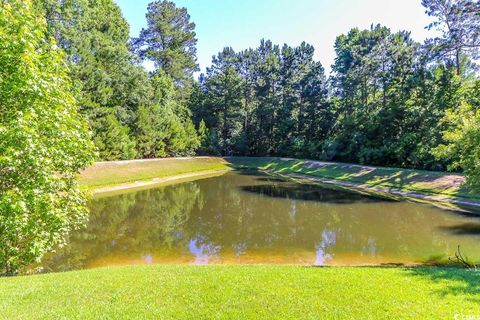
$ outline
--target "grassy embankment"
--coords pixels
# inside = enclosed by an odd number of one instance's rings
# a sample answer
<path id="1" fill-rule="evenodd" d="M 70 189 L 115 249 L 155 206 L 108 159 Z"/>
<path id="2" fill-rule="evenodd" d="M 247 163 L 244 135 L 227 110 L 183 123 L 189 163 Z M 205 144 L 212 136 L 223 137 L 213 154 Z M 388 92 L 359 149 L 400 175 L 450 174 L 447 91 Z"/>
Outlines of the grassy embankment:
<path id="1" fill-rule="evenodd" d="M 368 319 L 453 319 L 455 315 L 468 316 L 480 314 L 480 275 L 476 272 L 453 268 L 419 267 L 404 268 L 346 267 L 321 268 L 293 266 L 193 266 L 154 265 L 110 268 L 0 279 L 0 319 L 76 318 L 96 319 L 101 318 L 139 318 L 202 319 L 221 318 L 334 319 L 357 318 Z M 295 173 L 377 185 L 390 185 L 400 188 L 420 188 L 429 192 L 452 194 L 463 194 L 464 190 L 440 185 L 435 180 L 445 178 L 447 174 L 380 168 L 368 169 L 342 164 L 316 165 L 300 160 L 286 161 L 268 158 L 237 158 L 225 160 L 218 158 L 174 159 L 137 162 L 101 163 L 87 170 L 82 177 L 82 183 L 90 188 L 94 188 L 195 172 L 223 170 L 233 167 L 258 168 L 283 173 Z"/>
<path id="2" fill-rule="evenodd" d="M 127 184 L 139 181 L 149 181 L 153 179 L 169 177 L 185 174 L 225 170 L 230 168 L 228 162 L 221 158 L 207 157 L 198 157 L 196 158 L 174 158 L 128 161 L 100 162 L 86 169 L 82 174 L 80 180 L 81 184 L 93 190 L 123 184 Z"/>
<path id="3" fill-rule="evenodd" d="M 469 316 L 480 314 L 480 287 L 479 274 L 468 270 L 435 268 L 381 268 L 343 267 L 323 268 L 292 266 L 187 266 L 153 265 L 97 269 L 82 271 L 0 279 L 0 318 L 7 319 L 174 319 L 357 319 L 454 319 L 455 314 Z"/>
<path id="4" fill-rule="evenodd" d="M 238 157 L 229 159 L 236 168 L 255 168 L 282 174 L 299 174 L 307 176 L 322 178 L 362 185 L 368 187 L 377 187 L 425 194 L 430 195 L 438 195 L 444 197 L 456 197 L 468 199 L 476 199 L 480 200 L 480 195 L 470 193 L 464 183 L 465 179 L 463 175 L 444 172 L 440 172 L 397 168 L 365 166 L 343 163 L 338 163 L 320 162 L 305 160 L 270 158 L 260 157 L 258 158 Z"/>
<path id="5" fill-rule="evenodd" d="M 480 200 L 480 195 L 470 193 L 464 184 L 465 179 L 462 175 L 440 172 L 380 167 L 373 167 L 339 163 L 331 163 L 302 160 L 260 157 L 256 158 L 240 157 L 224 158 L 214 158 L 202 157 L 200 158 L 172 159 L 164 159 L 140 161 L 110 162 L 98 163 L 85 171 L 82 175 L 81 180 L 82 184 L 92 189 L 99 189 L 120 184 L 127 185 L 136 181 L 146 181 L 178 175 L 193 173 L 221 171 L 233 168 L 261 169 L 280 174 L 299 174 L 307 176 L 357 184 L 367 187 L 391 189 L 428 195 L 434 195 L 446 198 L 456 197 L 465 199 Z"/>

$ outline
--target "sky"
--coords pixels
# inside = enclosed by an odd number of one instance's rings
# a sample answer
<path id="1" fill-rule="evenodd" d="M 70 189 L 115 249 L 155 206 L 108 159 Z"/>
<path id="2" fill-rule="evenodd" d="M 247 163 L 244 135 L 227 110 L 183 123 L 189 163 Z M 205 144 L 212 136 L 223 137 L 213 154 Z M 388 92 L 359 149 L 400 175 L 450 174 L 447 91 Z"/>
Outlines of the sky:
<path id="1" fill-rule="evenodd" d="M 198 62 L 203 73 L 211 63 L 212 57 L 225 47 L 230 46 L 237 51 L 252 47 L 257 47 L 262 38 L 270 39 L 274 44 L 295 46 L 305 41 L 315 47 L 315 59 L 320 61 L 328 74 L 335 59 L 334 44 L 336 36 L 349 32 L 352 27 L 368 28 L 373 24 L 381 23 L 394 31 L 403 30 L 411 31 L 413 39 L 420 42 L 432 36 L 432 32 L 425 29 L 432 19 L 426 15 L 420 0 L 173 0 L 180 7 L 186 7 L 193 21 L 196 25 Z M 130 25 L 131 36 L 135 37 L 146 24 L 145 14 L 150 0 L 114 0 L 121 8 Z"/>

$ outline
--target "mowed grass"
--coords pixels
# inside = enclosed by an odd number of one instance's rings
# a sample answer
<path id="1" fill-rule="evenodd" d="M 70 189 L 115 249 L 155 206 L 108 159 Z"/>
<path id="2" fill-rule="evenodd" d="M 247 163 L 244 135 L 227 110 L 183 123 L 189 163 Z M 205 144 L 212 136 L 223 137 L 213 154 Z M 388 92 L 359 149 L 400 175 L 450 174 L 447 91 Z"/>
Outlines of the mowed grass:
<path id="1" fill-rule="evenodd" d="M 310 176 L 354 183 L 372 187 L 377 187 L 390 188 L 405 191 L 410 191 L 427 194 L 448 197 L 452 196 L 470 199 L 480 199 L 480 195 L 470 192 L 464 183 L 465 179 L 462 175 L 445 172 L 440 172 L 397 168 L 364 166 L 344 163 L 335 163 L 331 162 L 315 163 L 314 161 L 295 159 L 287 159 L 264 157 L 253 158 L 251 157 L 233 157 L 227 159 L 231 164 L 238 168 L 253 168 L 280 173 L 296 173 Z"/>
<path id="2" fill-rule="evenodd" d="M 156 178 L 160 178 L 203 171 L 222 170 L 229 168 L 227 161 L 221 158 L 209 157 L 199 157 L 195 158 L 172 158 L 145 160 L 105 162 L 100 162 L 88 168 L 81 174 L 80 179 L 81 184 L 91 189 L 125 183 L 150 180 Z"/>
<path id="3" fill-rule="evenodd" d="M 0 317 L 4 319 L 454 319 L 455 315 L 480 315 L 480 274 L 463 269 L 426 267 L 410 268 L 340 267 L 322 268 L 295 266 L 206 266 L 150 265 L 95 269 L 83 271 L 0 279 Z"/>

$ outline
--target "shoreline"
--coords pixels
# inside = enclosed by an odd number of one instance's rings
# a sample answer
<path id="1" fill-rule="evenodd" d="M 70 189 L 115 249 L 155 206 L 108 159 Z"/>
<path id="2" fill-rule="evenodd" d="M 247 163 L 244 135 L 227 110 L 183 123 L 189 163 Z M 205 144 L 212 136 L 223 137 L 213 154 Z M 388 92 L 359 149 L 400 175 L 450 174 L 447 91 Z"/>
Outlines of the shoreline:
<path id="1" fill-rule="evenodd" d="M 473 200 L 459 197 L 425 194 L 411 191 L 405 191 L 401 189 L 388 188 L 384 187 L 374 187 L 362 184 L 322 178 L 305 175 L 289 173 L 284 174 L 280 174 L 277 172 L 270 172 L 265 170 L 264 172 L 295 179 L 299 179 L 309 181 L 316 183 L 326 184 L 336 186 L 344 187 L 351 190 L 357 191 L 378 192 L 386 195 L 386 194 L 400 197 L 406 200 L 410 200 L 418 202 L 418 200 L 425 200 L 421 202 L 426 202 L 435 205 L 447 204 L 454 205 L 462 205 L 474 208 L 480 211 L 480 201 Z M 460 211 L 466 211 L 466 210 L 458 207 L 446 206 L 441 206 L 441 208 Z"/>
<path id="2" fill-rule="evenodd" d="M 232 169 L 223 169 L 221 170 L 209 170 L 193 172 L 159 178 L 155 178 L 148 180 L 141 180 L 133 182 L 123 183 L 111 186 L 104 187 L 94 188 L 90 190 L 93 195 L 98 195 L 116 192 L 121 191 L 126 191 L 134 189 L 140 189 L 146 187 L 153 187 L 171 182 L 194 178 L 199 178 L 218 174 L 222 174 L 234 170 Z"/>
<path id="3" fill-rule="evenodd" d="M 211 175 L 222 174 L 234 170 L 256 170 L 292 179 L 299 179 L 305 182 L 310 182 L 346 188 L 356 192 L 367 192 L 380 193 L 418 202 L 426 202 L 449 209 L 460 211 L 480 211 L 480 200 L 457 195 L 444 193 L 442 189 L 436 190 L 412 190 L 412 183 L 407 183 L 403 186 L 372 185 L 365 181 L 351 181 L 328 176 L 328 174 L 310 174 L 312 169 L 321 168 L 328 168 L 338 166 L 346 167 L 350 170 L 357 170 L 361 172 L 381 169 L 396 174 L 404 169 L 376 167 L 352 164 L 285 158 L 244 158 L 188 157 L 183 158 L 147 159 L 105 162 L 95 163 L 96 174 L 104 174 L 108 175 L 114 172 L 128 172 L 135 166 L 137 170 L 148 171 L 147 165 L 157 165 L 157 175 L 164 174 L 168 170 L 162 167 L 172 163 L 185 165 L 179 173 L 173 172 L 169 175 L 156 177 L 154 172 L 147 178 L 143 179 L 141 172 L 130 172 L 129 181 L 96 186 L 88 186 L 92 194 L 96 196 L 112 193 L 153 187 L 164 184 L 186 181 Z M 455 176 L 447 173 L 433 172 L 425 172 L 424 176 L 443 174 L 447 177 L 454 177 L 454 181 L 462 178 L 462 176 Z M 193 168 L 188 167 L 189 162 L 210 162 L 199 167 Z M 287 163 L 297 163 L 302 162 L 289 167 Z M 284 165 L 288 167 L 275 167 L 275 165 Z M 358 173 L 354 175 L 355 179 L 359 177 Z M 102 172 L 106 167 L 109 172 Z"/>

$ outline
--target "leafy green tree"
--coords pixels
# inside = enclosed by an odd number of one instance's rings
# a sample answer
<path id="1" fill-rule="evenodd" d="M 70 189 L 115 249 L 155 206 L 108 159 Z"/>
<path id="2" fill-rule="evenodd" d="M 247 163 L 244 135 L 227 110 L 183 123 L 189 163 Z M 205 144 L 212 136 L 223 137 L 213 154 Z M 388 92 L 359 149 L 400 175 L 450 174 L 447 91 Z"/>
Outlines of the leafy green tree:
<path id="1" fill-rule="evenodd" d="M 136 127 L 137 147 L 139 155 L 146 158 L 193 155 L 195 151 L 200 145 L 200 139 L 190 118 L 189 110 L 175 99 L 175 90 L 173 80 L 160 69 L 152 78 L 151 80 L 155 89 L 154 99 L 149 106 L 141 106 L 138 111 Z"/>
<path id="2" fill-rule="evenodd" d="M 203 148 L 215 154 L 232 155 L 284 155 L 311 156 L 319 154 L 320 142 L 329 131 L 333 123 L 332 116 L 328 108 L 326 79 L 322 65 L 313 59 L 314 47 L 303 42 L 299 47 L 293 48 L 286 45 L 281 49 L 270 41 L 263 40 L 258 48 L 235 53 L 232 48 L 226 48 L 213 58 L 211 67 L 207 69 L 207 74 L 200 77 L 199 83 L 194 89 L 190 103 L 197 126 L 203 120 L 209 132 L 209 138 L 204 141 Z"/>
<path id="3" fill-rule="evenodd" d="M 261 40 L 260 46 L 257 49 L 253 70 L 255 81 L 253 91 L 256 98 L 255 107 L 253 111 L 253 118 L 251 122 L 251 135 L 255 137 L 250 148 L 254 154 L 265 155 L 274 155 L 278 144 L 275 135 L 276 132 L 275 127 L 278 120 L 277 113 L 281 106 L 279 86 L 280 76 L 280 49 L 278 45 L 274 45 L 270 40 Z"/>
<path id="4" fill-rule="evenodd" d="M 430 68 L 420 45 L 412 40 L 407 32 L 391 33 L 388 28 L 377 25 L 369 30 L 352 29 L 349 33 L 338 37 L 335 45 L 337 56 L 333 69 L 335 73 L 332 78 L 338 111 L 334 135 L 334 145 L 337 153 L 333 158 L 344 161 L 383 165 L 398 165 L 408 167 L 434 168 L 435 160 L 429 151 L 440 142 L 442 127 L 438 124 L 455 96 L 455 85 L 451 79 L 452 73 L 439 67 L 435 73 Z"/>
<path id="5" fill-rule="evenodd" d="M 242 100 L 243 96 L 241 92 L 241 78 L 236 68 L 237 57 L 232 48 L 226 48 L 213 59 L 212 66 L 207 69 L 207 79 L 205 84 L 208 94 L 208 112 L 211 112 L 215 117 L 214 121 L 217 131 L 211 131 L 211 134 L 215 134 L 218 138 L 219 145 L 217 147 L 221 154 L 228 155 L 232 154 L 235 142 L 239 137 L 241 130 L 241 116 Z"/>
<path id="6" fill-rule="evenodd" d="M 70 92 L 70 83 L 64 64 L 64 56 L 53 40 L 46 38 L 46 24 L 33 8 L 30 0 L 5 0 L 0 3 L 0 220 L 0 274 L 14 275 L 22 267 L 39 259 L 55 245 L 63 244 L 67 233 L 85 222 L 87 214 L 85 194 L 81 191 L 77 179 L 79 171 L 91 163 L 93 150 L 86 124 L 80 118 L 74 98 Z"/>
<path id="7" fill-rule="evenodd" d="M 198 67 L 196 61 L 196 45 L 197 41 L 195 31 L 195 25 L 191 20 L 186 8 L 177 8 L 174 2 L 166 0 L 159 0 L 149 3 L 146 16 L 148 27 L 141 30 L 139 37 L 133 40 L 134 47 L 141 58 L 150 60 L 154 62 L 157 69 L 162 69 L 168 75 L 174 79 L 177 84 L 183 85 L 192 79 L 193 72 L 197 71 Z"/>
<path id="8" fill-rule="evenodd" d="M 473 191 L 480 191 L 480 88 L 480 80 L 476 79 L 473 83 L 465 84 L 462 90 L 462 95 L 460 105 L 450 109 L 446 114 L 444 121 L 450 126 L 444 133 L 444 137 L 447 143 L 441 144 L 433 150 L 435 155 L 441 159 L 448 158 L 451 162 L 450 169 L 462 169 L 465 173 L 467 177 L 467 182 Z"/>
<path id="9" fill-rule="evenodd" d="M 298 47 L 294 48 L 284 45 L 281 52 L 280 85 L 282 107 L 278 111 L 278 117 L 276 135 L 276 140 L 280 141 L 277 153 L 299 157 L 318 157 L 321 142 L 329 132 L 333 123 L 327 97 L 327 83 L 323 68 L 320 62 L 313 61 L 314 47 L 304 42 Z"/>
<path id="10" fill-rule="evenodd" d="M 130 137 L 129 132 L 129 128 L 121 125 L 116 116 L 107 110 L 105 114 L 94 117 L 91 123 L 94 132 L 93 141 L 101 159 L 116 160 L 125 160 L 134 158 L 136 155 L 135 142 Z"/>
<path id="11" fill-rule="evenodd" d="M 118 6 L 111 0 L 71 0 L 67 1 L 53 0 L 39 0 L 37 4 L 47 18 L 50 36 L 55 36 L 58 43 L 67 53 L 71 78 L 74 84 L 73 91 L 80 107 L 81 112 L 89 121 L 95 137 L 94 141 L 103 160 L 129 159 L 135 155 L 135 137 L 128 134 L 135 128 L 137 112 L 140 105 L 147 105 L 152 98 L 153 90 L 146 72 L 138 63 L 136 57 L 129 52 L 129 27 Z"/>

